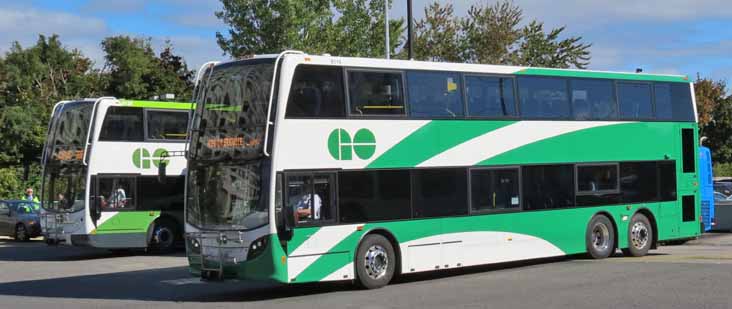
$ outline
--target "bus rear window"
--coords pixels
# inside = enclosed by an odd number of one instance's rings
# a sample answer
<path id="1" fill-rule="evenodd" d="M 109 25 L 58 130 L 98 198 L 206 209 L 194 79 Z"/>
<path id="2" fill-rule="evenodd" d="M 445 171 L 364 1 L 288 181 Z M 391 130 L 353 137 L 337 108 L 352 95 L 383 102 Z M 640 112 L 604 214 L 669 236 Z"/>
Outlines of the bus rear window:
<path id="1" fill-rule="evenodd" d="M 683 83 L 658 83 L 654 85 L 656 117 L 658 120 L 681 121 L 687 121 L 692 122 L 695 120 L 689 84 Z"/>

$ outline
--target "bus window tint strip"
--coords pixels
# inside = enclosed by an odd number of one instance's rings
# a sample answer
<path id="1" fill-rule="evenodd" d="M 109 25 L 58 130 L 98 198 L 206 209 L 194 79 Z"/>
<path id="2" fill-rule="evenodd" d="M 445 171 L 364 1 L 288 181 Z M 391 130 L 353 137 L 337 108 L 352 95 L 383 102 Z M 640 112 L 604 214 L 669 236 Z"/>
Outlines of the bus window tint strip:
<path id="1" fill-rule="evenodd" d="M 296 68 L 288 100 L 286 114 L 287 117 L 309 117 L 336 118 L 345 116 L 345 111 L 343 81 L 343 73 L 342 68 L 333 66 L 323 66 L 301 65 Z"/>
<path id="2" fill-rule="evenodd" d="M 414 193 L 413 198 L 414 217 L 418 218 L 425 217 L 436 217 L 460 215 L 467 214 L 468 210 L 467 205 L 467 169 L 461 168 L 452 168 L 448 169 L 434 169 L 414 170 L 412 173 Z"/>
<path id="3" fill-rule="evenodd" d="M 522 178 L 523 186 L 522 191 L 524 195 L 523 204 L 524 209 L 529 210 L 549 209 L 570 207 L 574 206 L 574 165 L 545 165 L 543 166 L 527 166 L 522 168 Z"/>
<path id="4" fill-rule="evenodd" d="M 350 107 L 350 113 L 357 116 L 374 115 L 405 115 L 406 111 L 402 72 L 352 71 L 348 71 L 348 83 Z"/>
<path id="5" fill-rule="evenodd" d="M 509 169 L 475 169 L 470 171 L 471 203 L 471 207 L 472 211 L 487 211 L 498 210 L 519 209 L 520 205 L 519 178 L 519 168 L 511 168 Z"/>
<path id="6" fill-rule="evenodd" d="M 479 76 L 467 75 L 465 78 L 465 96 L 467 101 L 468 115 L 479 117 L 493 117 L 497 118 L 504 117 L 514 117 L 517 115 L 514 94 L 514 84 L 512 78 L 504 78 L 485 76 Z"/>
<path id="7" fill-rule="evenodd" d="M 449 118 L 462 117 L 464 114 L 464 106 L 462 100 L 462 86 L 459 73 L 443 72 L 409 71 L 407 74 L 407 82 L 409 93 L 409 98 L 410 116 L 417 118 Z"/>
<path id="8" fill-rule="evenodd" d="M 410 172 L 406 170 L 387 170 L 383 171 L 356 171 L 342 172 L 338 174 L 339 202 L 339 214 L 341 222 L 348 223 L 366 222 L 407 219 L 411 217 L 410 202 L 411 198 L 410 185 Z"/>

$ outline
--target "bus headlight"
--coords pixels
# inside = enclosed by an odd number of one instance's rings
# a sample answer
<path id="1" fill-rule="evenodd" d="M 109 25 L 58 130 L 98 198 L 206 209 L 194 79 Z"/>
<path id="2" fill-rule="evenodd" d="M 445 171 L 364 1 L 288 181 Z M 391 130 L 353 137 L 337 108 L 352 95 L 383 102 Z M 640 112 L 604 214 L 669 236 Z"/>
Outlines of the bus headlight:
<path id="1" fill-rule="evenodd" d="M 201 252 L 201 246 L 199 241 L 194 237 L 189 237 L 187 242 L 187 246 L 189 251 L 196 254 L 200 254 Z"/>
<path id="2" fill-rule="evenodd" d="M 251 260 L 262 254 L 266 248 L 268 244 L 268 240 L 269 236 L 269 235 L 262 237 L 261 237 L 253 241 L 250 245 L 247 256 L 247 260 Z"/>

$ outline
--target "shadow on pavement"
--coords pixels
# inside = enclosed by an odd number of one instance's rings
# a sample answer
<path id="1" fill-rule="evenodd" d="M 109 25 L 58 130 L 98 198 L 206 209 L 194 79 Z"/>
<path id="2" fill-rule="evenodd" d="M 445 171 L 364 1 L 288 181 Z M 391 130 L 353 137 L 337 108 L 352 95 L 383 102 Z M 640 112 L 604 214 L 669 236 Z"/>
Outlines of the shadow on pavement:
<path id="1" fill-rule="evenodd" d="M 6 239 L 0 239 L 0 261 L 61 261 L 88 260 L 129 256 L 142 255 L 146 255 L 177 256 L 184 257 L 185 253 L 181 251 L 169 254 L 148 253 L 143 250 L 111 250 L 95 248 L 64 246 L 47 246 L 43 240 L 34 240 L 26 242 L 22 242 Z"/>
<path id="2" fill-rule="evenodd" d="M 275 283 L 230 281 L 224 282 L 203 282 L 189 274 L 186 266 L 136 271 L 35 280 L 0 283 L 0 295 L 31 297 L 96 299 L 191 302 L 250 302 L 330 293 L 356 291 L 361 289 L 349 281 L 284 285 Z M 553 258 L 475 267 L 407 275 L 396 278 L 391 285 L 409 284 L 445 278 L 534 265 L 565 260 L 567 258 Z"/>

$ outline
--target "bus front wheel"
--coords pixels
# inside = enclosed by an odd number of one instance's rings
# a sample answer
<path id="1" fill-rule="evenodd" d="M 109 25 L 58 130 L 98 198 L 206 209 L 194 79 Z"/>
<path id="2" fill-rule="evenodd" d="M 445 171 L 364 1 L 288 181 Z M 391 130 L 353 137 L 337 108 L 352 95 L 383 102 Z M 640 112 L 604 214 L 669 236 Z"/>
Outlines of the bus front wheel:
<path id="1" fill-rule="evenodd" d="M 358 248 L 356 256 L 356 268 L 358 283 L 365 288 L 370 289 L 380 288 L 388 284 L 392 278 L 394 274 L 396 266 L 396 257 L 392 244 L 384 237 L 377 234 L 372 234 L 367 236 L 361 243 Z"/>
<path id="2" fill-rule="evenodd" d="M 631 219 L 628 230 L 628 249 L 622 249 L 623 254 L 626 256 L 638 257 L 645 256 L 650 249 L 653 237 L 653 229 L 648 218 L 644 215 L 640 213 L 636 213 Z"/>
<path id="3" fill-rule="evenodd" d="M 603 259 L 609 257 L 613 252 L 615 248 L 615 231 L 612 222 L 605 215 L 595 215 L 588 225 L 586 233 L 586 245 L 588 254 L 594 259 Z"/>

